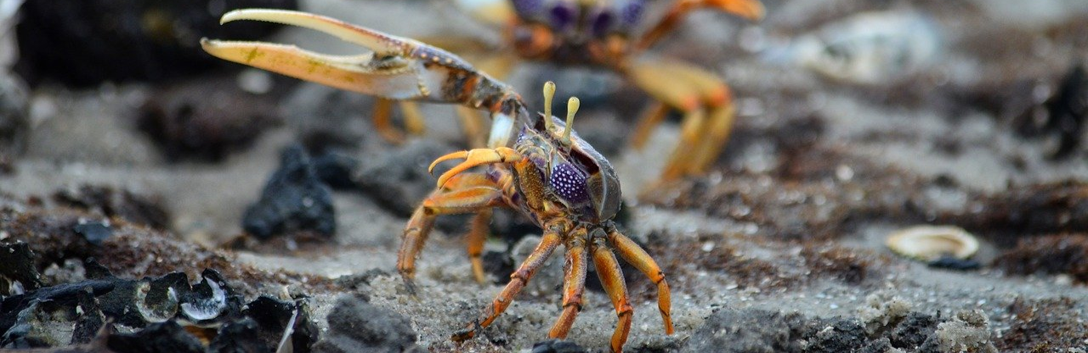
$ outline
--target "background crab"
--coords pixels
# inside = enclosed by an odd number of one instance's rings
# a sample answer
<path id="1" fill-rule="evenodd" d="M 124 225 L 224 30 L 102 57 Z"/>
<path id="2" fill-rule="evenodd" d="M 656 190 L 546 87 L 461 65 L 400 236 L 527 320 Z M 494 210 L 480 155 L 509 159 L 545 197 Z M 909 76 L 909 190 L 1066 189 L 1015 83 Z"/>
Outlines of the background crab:
<path id="1" fill-rule="evenodd" d="M 737 15 L 750 20 L 761 20 L 765 10 L 759 0 L 681 0 L 673 2 L 667 12 L 654 23 L 645 17 L 648 0 L 487 0 L 483 1 L 455 0 L 455 4 L 483 22 L 502 32 L 504 45 L 480 51 L 488 46 L 470 38 L 444 36 L 428 37 L 427 42 L 454 52 L 474 54 L 480 70 L 501 79 L 509 74 L 518 61 L 548 62 L 564 66 L 583 66 L 608 70 L 619 74 L 657 100 L 640 119 L 631 140 L 633 147 L 643 148 L 653 129 L 673 110 L 683 113 L 681 138 L 664 169 L 661 179 L 666 180 L 685 175 L 702 174 L 718 157 L 732 130 L 735 111 L 731 90 L 716 74 L 684 62 L 658 57 L 647 52 L 678 25 L 690 12 L 701 9 L 712 9 Z M 378 102 L 373 117 L 375 127 L 388 139 L 396 141 L 403 135 L 390 125 L 391 99 Z M 423 132 L 423 121 L 418 108 L 409 102 L 398 102 L 402 108 L 408 132 Z M 463 127 L 472 144 L 479 144 L 480 128 L 474 113 L 468 109 L 459 109 Z"/>

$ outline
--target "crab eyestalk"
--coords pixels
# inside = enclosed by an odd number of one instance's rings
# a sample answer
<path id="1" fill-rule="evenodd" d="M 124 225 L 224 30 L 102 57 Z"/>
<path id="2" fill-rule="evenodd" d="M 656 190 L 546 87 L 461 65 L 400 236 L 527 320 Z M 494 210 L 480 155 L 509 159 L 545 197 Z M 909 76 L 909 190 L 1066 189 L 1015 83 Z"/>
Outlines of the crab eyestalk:
<path id="1" fill-rule="evenodd" d="M 552 115 L 552 103 L 556 89 L 555 83 L 551 81 L 547 81 L 543 87 L 543 94 L 545 103 L 544 110 L 545 108 L 544 115 L 545 115 L 544 120 L 547 131 L 550 133 L 553 131 L 553 123 L 551 119 Z"/>
<path id="2" fill-rule="evenodd" d="M 568 101 L 568 105 L 566 121 L 566 126 L 561 140 L 564 145 L 569 147 L 571 144 L 571 132 L 573 128 L 573 123 L 575 115 L 579 108 L 580 104 L 580 100 L 576 97 L 571 97 Z"/>

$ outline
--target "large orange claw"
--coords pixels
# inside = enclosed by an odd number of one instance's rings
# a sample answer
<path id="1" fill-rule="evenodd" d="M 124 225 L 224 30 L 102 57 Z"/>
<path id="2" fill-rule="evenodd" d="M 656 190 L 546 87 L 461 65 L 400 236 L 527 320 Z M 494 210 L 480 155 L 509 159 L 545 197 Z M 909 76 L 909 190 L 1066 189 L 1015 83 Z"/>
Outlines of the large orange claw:
<path id="1" fill-rule="evenodd" d="M 448 180 L 459 173 L 476 166 L 494 163 L 502 163 L 519 160 L 523 158 L 520 153 L 513 149 L 505 147 L 499 147 L 494 149 L 476 149 L 465 151 L 454 152 L 437 158 L 428 168 L 428 172 L 433 173 L 433 169 L 440 163 L 444 161 L 456 159 L 465 159 L 465 161 L 452 168 L 441 175 L 438 179 L 437 186 L 441 189 Z"/>

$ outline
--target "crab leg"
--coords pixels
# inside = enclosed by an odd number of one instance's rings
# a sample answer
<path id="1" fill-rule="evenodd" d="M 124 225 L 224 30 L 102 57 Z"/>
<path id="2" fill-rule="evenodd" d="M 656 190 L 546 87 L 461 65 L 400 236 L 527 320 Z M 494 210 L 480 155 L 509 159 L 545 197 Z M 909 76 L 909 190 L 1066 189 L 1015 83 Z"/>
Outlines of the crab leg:
<path id="1" fill-rule="evenodd" d="M 694 67 L 678 63 L 647 60 L 635 63 L 628 72 L 628 77 L 637 85 L 665 105 L 681 111 L 685 114 L 681 126 L 681 140 L 670 158 L 663 173 L 662 179 L 667 180 L 690 174 L 698 174 L 716 159 L 722 145 L 726 142 L 733 123 L 733 113 L 731 93 L 727 85 L 710 73 Z M 635 143 L 641 142 L 653 127 L 663 119 L 661 111 L 652 111 L 639 123 Z"/>
<path id="2" fill-rule="evenodd" d="M 670 290 L 663 272 L 653 259 L 640 246 L 617 230 L 611 229 L 608 235 L 608 241 L 621 257 L 627 262 L 635 267 L 657 285 L 658 289 L 658 301 L 659 311 L 662 318 L 666 334 L 673 334 L 674 328 L 671 319 L 671 305 Z"/>
<path id="3" fill-rule="evenodd" d="M 413 282 L 415 271 L 415 261 L 433 227 L 436 215 L 477 212 L 503 204 L 503 188 L 493 182 L 488 183 L 480 179 L 481 175 L 475 174 L 466 174 L 452 179 L 450 188 L 435 190 L 416 210 L 406 225 L 402 236 L 403 241 L 398 254 L 397 268 L 400 273 L 409 292 L 414 294 L 415 290 Z"/>
<path id="4" fill-rule="evenodd" d="M 565 338 L 569 331 L 582 307 L 587 268 L 585 247 L 586 231 L 583 227 L 573 231 L 567 242 L 565 273 L 563 295 L 563 311 L 550 331 L 548 337 L 553 338 Z"/>
<path id="5" fill-rule="evenodd" d="M 637 50 L 643 50 L 653 45 L 666 34 L 672 31 L 689 12 L 702 8 L 710 8 L 733 14 L 754 21 L 762 20 L 765 12 L 763 5 L 757 0 L 677 0 L 669 11 L 657 24 L 644 34 L 637 45 Z"/>
<path id="6" fill-rule="evenodd" d="M 609 296 L 617 313 L 618 321 L 611 342 L 611 352 L 621 352 L 629 334 L 633 309 L 628 302 L 628 293 L 621 268 L 611 250 L 604 243 L 603 239 L 596 238 L 590 247 L 597 272 L 602 285 Z"/>
<path id="7" fill-rule="evenodd" d="M 565 231 L 567 227 L 554 223 L 547 226 L 541 241 L 536 248 L 511 276 L 511 280 L 495 298 L 491 304 L 484 310 L 479 318 L 465 330 L 455 333 L 451 338 L 455 341 L 462 341 L 472 338 L 475 334 L 477 328 L 484 328 L 490 325 L 513 301 L 515 297 L 552 253 L 561 242 L 561 233 Z"/>
<path id="8" fill-rule="evenodd" d="M 467 252 L 470 259 L 475 280 L 480 284 L 486 284 L 486 279 L 481 258 L 488 233 L 488 228 L 492 215 L 492 210 L 488 207 L 477 212 L 472 221 L 469 232 L 466 237 L 467 241 Z"/>

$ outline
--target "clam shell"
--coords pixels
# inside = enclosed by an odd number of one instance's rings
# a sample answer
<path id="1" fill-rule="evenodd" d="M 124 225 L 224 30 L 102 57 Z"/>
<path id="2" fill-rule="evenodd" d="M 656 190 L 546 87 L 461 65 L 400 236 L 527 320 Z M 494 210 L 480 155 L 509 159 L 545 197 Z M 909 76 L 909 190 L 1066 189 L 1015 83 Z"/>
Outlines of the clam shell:
<path id="1" fill-rule="evenodd" d="M 886 241 L 886 246 L 899 255 L 924 261 L 933 261 L 945 256 L 950 256 L 960 259 L 966 259 L 978 252 L 979 242 L 975 237 L 962 228 L 951 226 L 915 226 L 898 231 L 890 235 Z"/>

